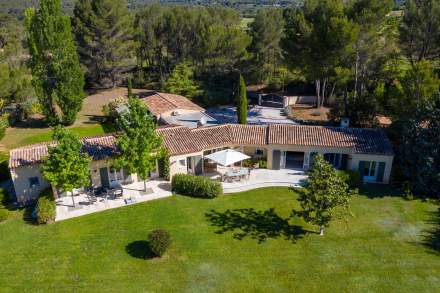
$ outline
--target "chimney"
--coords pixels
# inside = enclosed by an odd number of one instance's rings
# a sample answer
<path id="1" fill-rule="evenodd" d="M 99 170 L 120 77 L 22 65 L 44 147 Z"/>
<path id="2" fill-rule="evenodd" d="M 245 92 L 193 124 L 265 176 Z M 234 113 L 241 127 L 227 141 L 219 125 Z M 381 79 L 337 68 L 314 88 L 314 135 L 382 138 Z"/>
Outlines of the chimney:
<path id="1" fill-rule="evenodd" d="M 350 120 L 348 117 L 343 117 L 342 119 L 341 117 L 340 127 L 345 128 L 349 128 Z"/>

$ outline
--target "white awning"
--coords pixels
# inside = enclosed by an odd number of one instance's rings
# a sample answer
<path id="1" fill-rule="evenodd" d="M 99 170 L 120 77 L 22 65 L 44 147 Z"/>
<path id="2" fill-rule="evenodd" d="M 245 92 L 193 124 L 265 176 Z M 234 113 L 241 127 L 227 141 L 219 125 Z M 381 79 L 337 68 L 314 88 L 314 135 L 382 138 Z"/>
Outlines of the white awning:
<path id="1" fill-rule="evenodd" d="M 240 152 L 230 149 L 226 149 L 206 156 L 204 157 L 216 162 L 221 165 L 225 166 L 229 166 L 237 162 L 239 162 L 250 158 L 250 157 Z"/>

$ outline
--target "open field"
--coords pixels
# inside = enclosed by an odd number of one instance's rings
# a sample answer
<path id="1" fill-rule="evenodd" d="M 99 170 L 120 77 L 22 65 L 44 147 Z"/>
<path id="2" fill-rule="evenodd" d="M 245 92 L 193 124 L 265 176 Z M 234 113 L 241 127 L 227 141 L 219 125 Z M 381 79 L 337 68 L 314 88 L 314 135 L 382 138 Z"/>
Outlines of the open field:
<path id="1" fill-rule="evenodd" d="M 436 204 L 419 200 L 405 201 L 386 186 L 370 186 L 352 201 L 352 217 L 347 221 L 334 221 L 323 238 L 316 234 L 316 228 L 306 225 L 299 218 L 289 218 L 291 210 L 298 207 L 295 193 L 286 188 L 273 188 L 256 190 L 210 200 L 196 199 L 180 196 L 144 203 L 64 221 L 48 226 L 35 226 L 24 221 L 22 211 L 12 212 L 12 217 L 0 225 L 0 282 L 3 291 L 46 291 L 67 292 L 78 291 L 101 292 L 137 292 L 144 291 L 167 292 L 244 292 L 254 291 L 267 292 L 364 292 L 368 291 L 421 292 L 440 291 L 440 227 Z M 173 243 L 168 253 L 161 259 L 150 259 L 145 240 L 150 230 L 163 227 L 172 233 Z"/>

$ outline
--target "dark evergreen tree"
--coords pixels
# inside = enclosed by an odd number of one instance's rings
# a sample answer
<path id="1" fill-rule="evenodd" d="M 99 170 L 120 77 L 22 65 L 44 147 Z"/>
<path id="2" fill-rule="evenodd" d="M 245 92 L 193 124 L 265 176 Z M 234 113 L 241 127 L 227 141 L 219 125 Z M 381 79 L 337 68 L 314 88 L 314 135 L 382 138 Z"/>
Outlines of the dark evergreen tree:
<path id="1" fill-rule="evenodd" d="M 329 89 L 330 79 L 334 74 L 335 67 L 341 66 L 348 51 L 352 48 L 356 33 L 356 28 L 348 18 L 345 12 L 344 2 L 341 0 L 306 0 L 301 8 L 294 8 L 285 10 L 284 14 L 284 18 L 286 22 L 285 33 L 282 43 L 285 55 L 288 63 L 295 67 L 299 68 L 306 73 L 307 77 L 315 82 L 317 101 L 317 106 L 320 107 L 325 103 L 326 99 L 329 95 Z"/>
<path id="2" fill-rule="evenodd" d="M 60 109 L 62 114 L 61 121 L 66 124 L 71 124 L 75 121 L 76 115 L 81 108 L 85 95 L 83 91 L 84 83 L 84 76 L 79 61 L 71 30 L 70 18 L 62 13 L 60 0 L 41 0 L 39 10 L 29 9 L 26 12 L 26 24 L 28 36 L 28 44 L 31 57 L 30 64 L 33 76 L 33 84 L 42 107 L 44 115 L 50 124 L 56 124 L 59 120 L 56 110 L 57 105 Z"/>
<path id="3" fill-rule="evenodd" d="M 115 87 L 125 80 L 125 73 L 132 69 L 134 65 L 132 58 L 134 54 L 133 41 L 132 19 L 127 8 L 127 4 L 126 0 L 78 0 L 75 5 L 73 21 L 74 31 L 81 62 L 87 69 L 87 81 L 90 86 L 102 88 Z"/>
<path id="4" fill-rule="evenodd" d="M 400 27 L 400 42 L 404 53 L 412 61 L 419 61 L 423 59 L 430 59 L 440 57 L 440 0 L 407 0 L 404 11 L 402 23 Z"/>
<path id="5" fill-rule="evenodd" d="M 397 134 L 397 166 L 406 180 L 410 181 L 414 192 L 434 197 L 440 197 L 440 98 L 438 95 L 426 108 L 417 110 L 413 118 L 403 121 L 397 121 L 394 125 L 394 129 Z"/>
<path id="6" fill-rule="evenodd" d="M 282 63 L 282 50 L 280 44 L 284 31 L 284 21 L 282 15 L 282 10 L 278 9 L 261 9 L 250 26 L 250 34 L 252 38 L 252 42 L 248 49 L 252 55 L 250 59 L 251 74 L 256 82 L 263 82 L 270 81 L 276 73 L 277 69 Z"/>
<path id="7" fill-rule="evenodd" d="M 248 107 L 247 99 L 247 95 L 245 82 L 243 76 L 240 74 L 236 92 L 235 93 L 235 97 L 237 108 L 237 120 L 239 124 L 246 124 L 247 122 L 247 105 Z"/>

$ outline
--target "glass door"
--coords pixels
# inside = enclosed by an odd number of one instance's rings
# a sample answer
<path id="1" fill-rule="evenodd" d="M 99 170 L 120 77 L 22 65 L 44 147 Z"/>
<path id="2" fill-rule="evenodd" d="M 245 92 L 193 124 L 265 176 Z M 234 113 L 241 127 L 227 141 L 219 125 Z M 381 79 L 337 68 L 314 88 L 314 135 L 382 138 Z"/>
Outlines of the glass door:
<path id="1" fill-rule="evenodd" d="M 377 173 L 377 163 L 374 161 L 365 161 L 364 166 L 364 181 L 376 181 Z"/>

